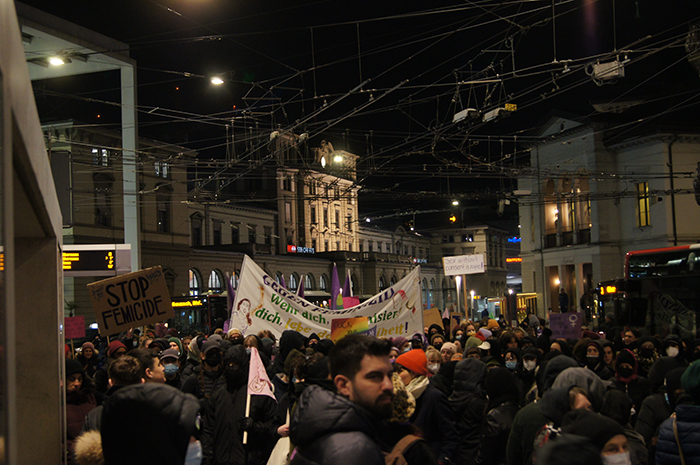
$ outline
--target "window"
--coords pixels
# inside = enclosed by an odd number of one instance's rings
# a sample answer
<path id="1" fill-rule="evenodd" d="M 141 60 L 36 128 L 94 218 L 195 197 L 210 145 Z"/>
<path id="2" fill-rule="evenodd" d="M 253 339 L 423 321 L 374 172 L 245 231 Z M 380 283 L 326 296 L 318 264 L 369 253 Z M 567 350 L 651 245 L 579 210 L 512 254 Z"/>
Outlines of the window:
<path id="1" fill-rule="evenodd" d="M 310 182 L 309 180 L 309 194 L 315 196 L 317 193 L 317 186 L 315 182 L 316 181 L 311 180 Z"/>
<path id="2" fill-rule="evenodd" d="M 347 227 L 348 231 L 352 231 L 352 226 L 353 222 L 352 218 L 352 214 L 348 214 L 347 217 Z"/>
<path id="3" fill-rule="evenodd" d="M 328 226 L 328 208 L 326 207 L 324 207 L 323 212 L 323 219 L 324 227 L 327 228 Z"/>
<path id="4" fill-rule="evenodd" d="M 223 293 L 223 288 L 222 283 L 223 281 L 221 272 L 216 270 L 212 270 L 209 277 L 208 286 L 210 292 L 217 294 Z"/>
<path id="5" fill-rule="evenodd" d="M 271 227 L 264 227 L 264 243 L 267 245 L 272 245 L 272 231 Z"/>
<path id="6" fill-rule="evenodd" d="M 112 226 L 112 180 L 104 179 L 106 180 L 95 180 L 95 224 L 99 226 L 105 226 L 109 227 Z"/>
<path id="7" fill-rule="evenodd" d="M 218 220 L 214 220 L 212 224 L 213 234 L 213 245 L 221 245 L 222 243 L 222 234 L 221 227 L 222 223 Z"/>
<path id="8" fill-rule="evenodd" d="M 340 228 L 340 211 L 341 210 L 337 209 L 335 211 L 335 226 L 336 228 Z"/>
<path id="9" fill-rule="evenodd" d="M 317 224 L 316 210 L 316 206 L 315 205 L 311 205 L 310 208 L 310 223 L 313 225 Z"/>
<path id="10" fill-rule="evenodd" d="M 253 244 L 256 243 L 256 226 L 254 225 L 248 225 L 249 230 L 248 233 L 248 242 Z"/>
<path id="11" fill-rule="evenodd" d="M 235 272 L 233 272 L 230 278 L 231 286 L 234 290 L 237 289 L 238 285 L 238 280 L 236 276 Z"/>
<path id="12" fill-rule="evenodd" d="M 324 240 L 324 251 L 329 251 L 329 242 L 328 240 Z"/>
<path id="13" fill-rule="evenodd" d="M 157 177 L 166 178 L 166 180 L 169 176 L 169 172 L 170 172 L 168 163 L 164 161 L 158 161 L 154 164 L 154 168 L 155 176 Z"/>
<path id="14" fill-rule="evenodd" d="M 109 166 L 109 153 L 107 149 L 103 149 L 93 148 L 92 151 L 92 161 L 93 165 L 102 166 Z"/>
<path id="15" fill-rule="evenodd" d="M 161 195 L 156 196 L 157 212 L 157 232 L 171 232 L 171 208 L 170 195 Z"/>
<path id="16" fill-rule="evenodd" d="M 312 244 L 312 248 L 313 248 L 315 252 L 316 250 L 317 245 L 317 241 L 316 239 L 312 239 L 311 244 Z"/>
<path id="17" fill-rule="evenodd" d="M 336 241 L 336 249 L 337 251 L 341 250 L 341 243 L 340 241 Z"/>
<path id="18" fill-rule="evenodd" d="M 337 185 L 334 189 L 334 200 L 339 200 L 340 198 L 340 190 L 338 186 Z"/>
<path id="19" fill-rule="evenodd" d="M 327 280 L 325 276 L 323 274 L 319 279 L 319 289 L 322 291 L 326 291 L 327 289 Z"/>
<path id="20" fill-rule="evenodd" d="M 198 296 L 201 291 L 201 274 L 195 269 L 189 269 L 189 296 Z"/>
<path id="21" fill-rule="evenodd" d="M 289 202 L 285 202 L 285 222 L 290 223 L 292 222 L 292 214 L 291 203 Z"/>
<path id="22" fill-rule="evenodd" d="M 291 176 L 284 176 L 283 179 L 283 190 L 290 191 L 292 191 L 292 181 Z"/>
<path id="23" fill-rule="evenodd" d="M 231 244 L 239 244 L 240 242 L 240 234 L 238 225 L 232 224 L 231 225 Z"/>
<path id="24" fill-rule="evenodd" d="M 645 182 L 636 184 L 637 198 L 637 227 L 645 227 L 650 225 L 649 198 L 649 192 L 648 183 Z"/>
<path id="25" fill-rule="evenodd" d="M 309 274 L 306 274 L 304 278 L 305 290 L 310 291 L 310 290 L 314 290 L 314 282 L 313 275 Z"/>
<path id="26" fill-rule="evenodd" d="M 384 291 L 386 288 L 386 284 L 383 277 L 380 277 L 378 284 L 379 290 L 380 291 Z"/>
<path id="27" fill-rule="evenodd" d="M 292 291 L 296 291 L 298 287 L 299 279 L 298 281 L 298 276 L 294 273 L 290 274 L 290 279 L 288 289 Z"/>
<path id="28" fill-rule="evenodd" d="M 195 214 L 191 218 L 191 232 L 192 246 L 202 246 L 202 226 L 203 220 L 200 215 Z"/>

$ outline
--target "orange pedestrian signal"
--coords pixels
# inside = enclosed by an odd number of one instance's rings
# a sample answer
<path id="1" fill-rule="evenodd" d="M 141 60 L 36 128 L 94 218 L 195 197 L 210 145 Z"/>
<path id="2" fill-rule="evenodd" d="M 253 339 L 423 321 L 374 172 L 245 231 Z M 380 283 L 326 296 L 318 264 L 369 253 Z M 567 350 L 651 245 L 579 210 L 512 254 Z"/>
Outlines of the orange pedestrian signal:
<path id="1" fill-rule="evenodd" d="M 457 220 L 456 216 L 454 214 L 449 217 L 449 221 L 452 223 L 455 223 Z"/>

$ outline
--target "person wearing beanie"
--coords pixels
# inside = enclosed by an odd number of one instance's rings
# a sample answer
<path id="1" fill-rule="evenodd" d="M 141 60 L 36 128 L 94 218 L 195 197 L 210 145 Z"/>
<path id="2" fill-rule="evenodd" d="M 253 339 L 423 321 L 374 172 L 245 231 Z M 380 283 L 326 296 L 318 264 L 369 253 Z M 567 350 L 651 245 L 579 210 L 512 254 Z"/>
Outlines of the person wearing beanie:
<path id="1" fill-rule="evenodd" d="M 443 363 L 449 362 L 454 354 L 457 352 L 457 347 L 454 343 L 450 342 L 445 342 L 440 350 L 440 351 L 442 357 Z"/>
<path id="2" fill-rule="evenodd" d="M 605 365 L 603 348 L 599 341 L 600 340 L 591 340 L 585 345 L 586 353 L 586 367 L 592 371 L 603 380 L 606 381 L 612 378 L 615 373 Z"/>
<path id="3" fill-rule="evenodd" d="M 217 340 L 209 340 L 202 345 L 200 356 L 201 365 L 193 368 L 191 375 L 184 380 L 181 389 L 183 392 L 193 394 L 205 405 L 208 398 L 217 388 L 223 386 L 224 382 L 222 375 L 222 360 L 223 352 L 219 343 Z"/>
<path id="4" fill-rule="evenodd" d="M 67 441 L 66 446 L 70 464 L 72 460 L 75 440 L 80 434 L 82 430 L 86 415 L 97 406 L 97 401 L 95 393 L 94 385 L 91 378 L 87 377 L 81 363 L 75 359 L 67 359 L 65 362 L 65 381 L 64 381 L 66 400 L 66 435 Z"/>
<path id="5" fill-rule="evenodd" d="M 94 378 L 95 388 L 98 393 L 104 394 L 109 388 L 108 378 L 109 380 L 108 371 L 109 365 L 115 360 L 126 354 L 127 350 L 126 346 L 122 342 L 115 340 L 110 343 L 107 349 L 107 353 L 108 357 L 100 368 L 96 372 Z"/>
<path id="6" fill-rule="evenodd" d="M 538 451 L 537 458 L 538 465 L 603 465 L 602 457 L 598 449 L 585 437 L 571 434 L 561 434 L 555 440 L 549 441 Z"/>
<path id="7" fill-rule="evenodd" d="M 95 348 L 93 344 L 89 342 L 84 342 L 81 347 L 81 351 L 76 357 L 83 367 L 87 376 L 93 378 L 98 368 L 98 357 L 96 353 Z"/>
<path id="8" fill-rule="evenodd" d="M 396 347 L 399 351 L 399 353 L 403 353 L 409 351 L 407 350 L 411 350 L 409 342 L 406 338 L 402 336 L 394 337 L 391 341 L 392 346 Z"/>
<path id="9" fill-rule="evenodd" d="M 664 355 L 675 358 L 677 363 L 681 366 L 688 366 L 689 364 L 686 358 L 685 353 L 685 348 L 683 342 L 679 336 L 675 334 L 669 334 L 664 338 L 663 343 L 663 347 Z"/>
<path id="10" fill-rule="evenodd" d="M 562 422 L 562 433 L 581 436 L 587 438 L 596 448 L 600 453 L 604 465 L 631 464 L 628 441 L 622 426 L 612 419 L 584 409 L 577 409 L 566 414 Z"/>
<path id="11" fill-rule="evenodd" d="M 612 389 L 605 393 L 603 405 L 599 413 L 614 420 L 623 427 L 626 436 L 628 440 L 631 461 L 633 465 L 648 463 L 649 454 L 644 437 L 633 429 L 629 422 L 631 417 L 632 401 L 628 396 L 620 391 Z"/>
<path id="12" fill-rule="evenodd" d="M 454 416 L 446 395 L 429 382 L 428 377 L 429 372 L 425 352 L 419 349 L 414 349 L 400 355 L 395 362 L 396 370 L 407 389 L 416 400 L 416 409 L 410 419 L 410 423 L 425 433 L 425 439 L 429 444 L 438 461 L 446 462 L 447 459 L 454 462 L 457 458 L 458 448 L 458 440 L 455 428 Z"/>
<path id="13" fill-rule="evenodd" d="M 436 333 L 431 336 L 430 341 L 430 345 L 436 349 L 436 350 L 441 351 L 442 347 L 445 342 L 445 336 L 440 333 Z"/>
<path id="14" fill-rule="evenodd" d="M 633 400 L 635 413 L 631 420 L 633 426 L 636 422 L 637 413 L 638 413 L 645 398 L 651 394 L 651 385 L 647 379 L 638 375 L 638 364 L 634 353 L 628 349 L 622 349 L 616 358 L 615 367 L 616 372 L 613 382 L 613 387 L 626 393 Z"/>
<path id="15" fill-rule="evenodd" d="M 648 374 L 651 367 L 660 357 L 658 349 L 658 340 L 650 336 L 643 336 L 638 341 L 638 345 L 634 352 L 637 358 L 639 367 L 639 375 L 648 378 Z"/>

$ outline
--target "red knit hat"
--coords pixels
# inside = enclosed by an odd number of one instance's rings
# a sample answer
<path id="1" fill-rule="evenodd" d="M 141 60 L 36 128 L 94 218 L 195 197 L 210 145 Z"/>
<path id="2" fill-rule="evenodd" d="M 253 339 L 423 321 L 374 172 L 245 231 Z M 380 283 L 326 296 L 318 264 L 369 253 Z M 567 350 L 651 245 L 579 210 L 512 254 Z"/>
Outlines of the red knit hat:
<path id="1" fill-rule="evenodd" d="M 400 355 L 396 360 L 396 363 L 417 374 L 426 376 L 430 373 L 427 368 L 427 359 L 424 351 L 420 349 L 414 349 Z"/>
<path id="2" fill-rule="evenodd" d="M 119 349 L 122 348 L 127 349 L 125 345 L 122 342 L 118 341 L 113 341 L 109 344 L 108 349 L 108 357 L 112 357 L 115 352 Z"/>

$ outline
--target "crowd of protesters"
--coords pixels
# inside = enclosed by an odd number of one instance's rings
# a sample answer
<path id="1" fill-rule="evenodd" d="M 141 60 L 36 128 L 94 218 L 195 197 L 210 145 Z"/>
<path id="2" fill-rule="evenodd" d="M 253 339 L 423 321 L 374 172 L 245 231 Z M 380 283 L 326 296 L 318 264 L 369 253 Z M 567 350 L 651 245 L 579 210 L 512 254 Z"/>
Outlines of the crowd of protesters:
<path id="1" fill-rule="evenodd" d="M 516 328 L 485 315 L 480 321 L 467 321 L 450 329 L 436 323 L 410 338 L 379 339 L 355 334 L 334 342 L 285 330 L 278 339 L 269 331 L 245 335 L 236 329 L 182 335 L 161 325 L 123 333 L 109 341 L 100 338 L 84 343 L 75 357 L 66 347 L 65 391 L 67 408 L 67 455 L 69 462 L 84 465 L 127 463 L 160 464 L 318 464 L 323 465 L 400 463 L 473 465 L 682 464 L 700 463 L 700 340 L 685 340 L 675 334 L 643 336 L 637 328 L 617 325 L 609 314 L 599 333 L 584 329 L 578 339 L 556 339 L 544 320 L 529 314 Z M 270 381 L 273 396 L 247 394 L 252 347 L 256 349 Z M 286 437 L 281 455 L 274 446 Z"/>

